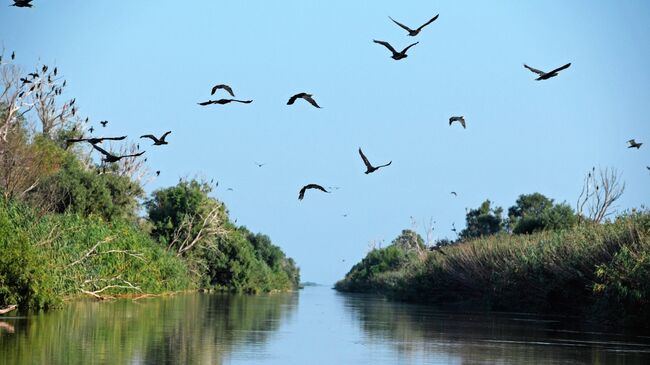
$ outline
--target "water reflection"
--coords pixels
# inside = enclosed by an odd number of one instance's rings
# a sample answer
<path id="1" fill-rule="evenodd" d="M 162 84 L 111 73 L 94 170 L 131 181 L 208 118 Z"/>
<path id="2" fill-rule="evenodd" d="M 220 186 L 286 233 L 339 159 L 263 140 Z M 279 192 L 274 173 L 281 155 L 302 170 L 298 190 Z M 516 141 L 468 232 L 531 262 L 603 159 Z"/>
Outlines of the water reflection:
<path id="1" fill-rule="evenodd" d="M 447 363 L 556 364 L 608 364 L 612 363 L 641 364 L 650 364 L 650 341 L 648 337 L 594 330 L 581 323 L 562 318 L 544 318 L 523 314 L 503 314 L 465 313 L 437 310 L 430 307 L 391 302 L 373 296 L 340 294 L 343 304 L 351 316 L 361 327 L 369 344 L 382 343 L 393 348 L 402 360 L 410 359 L 407 363 Z"/>
<path id="2" fill-rule="evenodd" d="M 151 364 L 190 364 L 199 363 L 220 364 L 231 353 L 242 347 L 261 346 L 270 338 L 282 322 L 290 317 L 298 302 L 298 294 L 280 294 L 264 296 L 254 296 L 211 294 L 192 294 L 172 297 L 146 299 L 138 301 L 124 300 L 108 303 L 79 302 L 70 304 L 61 310 L 26 318 L 15 317 L 2 319 L 15 330 L 10 336 L 7 332 L 0 334 L 0 362 L 8 364 Z"/>

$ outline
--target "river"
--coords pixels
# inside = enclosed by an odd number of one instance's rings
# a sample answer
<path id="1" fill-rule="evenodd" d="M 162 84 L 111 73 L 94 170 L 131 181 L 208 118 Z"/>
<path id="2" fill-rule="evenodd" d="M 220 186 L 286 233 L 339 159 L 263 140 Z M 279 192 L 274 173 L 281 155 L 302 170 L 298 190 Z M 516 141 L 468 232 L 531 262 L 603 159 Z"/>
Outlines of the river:
<path id="1" fill-rule="evenodd" d="M 390 302 L 376 296 L 341 294 L 327 287 L 308 287 L 295 293 L 254 296 L 223 294 L 189 294 L 102 303 L 83 301 L 68 303 L 63 309 L 26 317 L 6 315 L 0 317 L 0 364 L 345 364 L 650 364 L 650 337 L 595 329 L 589 325 L 564 318 L 535 316 L 524 314 L 444 311 L 425 306 Z"/>

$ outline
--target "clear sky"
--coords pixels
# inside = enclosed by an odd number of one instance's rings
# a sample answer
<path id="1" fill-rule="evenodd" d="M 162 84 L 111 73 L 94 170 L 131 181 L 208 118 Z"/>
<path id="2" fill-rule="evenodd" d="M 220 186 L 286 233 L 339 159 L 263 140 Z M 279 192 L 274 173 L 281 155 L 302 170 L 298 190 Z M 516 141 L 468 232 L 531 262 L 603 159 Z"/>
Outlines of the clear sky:
<path id="1" fill-rule="evenodd" d="M 574 206 L 585 174 L 592 166 L 615 167 L 621 172 L 627 188 L 619 204 L 619 210 L 650 204 L 650 68 L 650 1 L 630 1 L 378 1 L 129 1 L 35 0 L 32 10 L 0 6 L 0 41 L 8 53 L 15 50 L 17 63 L 29 70 L 38 62 L 57 65 L 68 81 L 66 97 L 76 98 L 80 114 L 88 117 L 106 135 L 160 134 L 172 129 L 168 146 L 147 149 L 149 167 L 163 173 L 145 187 L 148 192 L 177 183 L 179 176 L 213 178 L 220 183 L 214 195 L 228 205 L 232 218 L 254 231 L 264 232 L 301 266 L 302 280 L 333 283 L 367 252 L 371 240 L 388 243 L 415 219 L 422 234 L 424 223 L 435 219 L 435 238 L 454 237 L 450 226 L 464 227 L 465 207 L 475 208 L 487 197 L 507 210 L 521 193 L 539 192 Z M 230 83 L 238 97 L 255 100 L 251 105 L 236 104 L 201 107 L 195 103 L 210 99 L 210 88 L 216 83 Z M 573 65 L 551 81 L 534 81 L 535 75 L 521 67 L 523 63 L 547 71 L 571 61 Z M 417 40 L 406 60 L 393 61 L 385 48 L 371 41 L 384 39 L 400 49 Z M 391 17 L 414 28 L 439 12 L 440 18 L 414 39 L 387 18 Z M 308 191 L 302 203 L 296 198 L 301 185 L 312 183 L 341 187 L 330 194 Z M 374 164 L 393 161 L 392 165 L 368 176 L 356 150 L 360 146 Z M 323 109 L 316 109 L 301 101 L 289 108 L 287 98 L 300 91 L 311 92 Z M 468 129 L 447 125 L 450 115 L 465 115 Z M 626 148 L 630 138 L 647 143 L 639 150 Z M 97 124 L 104 119 L 111 121 L 105 130 Z M 255 161 L 268 164 L 257 168 Z"/>

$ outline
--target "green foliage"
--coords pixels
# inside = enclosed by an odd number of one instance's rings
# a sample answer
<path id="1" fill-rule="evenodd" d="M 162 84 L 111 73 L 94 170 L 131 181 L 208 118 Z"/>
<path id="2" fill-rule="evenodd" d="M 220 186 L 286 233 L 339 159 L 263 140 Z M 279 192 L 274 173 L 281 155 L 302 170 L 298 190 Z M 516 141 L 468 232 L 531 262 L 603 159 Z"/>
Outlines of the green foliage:
<path id="1" fill-rule="evenodd" d="M 111 173 L 99 174 L 83 167 L 78 159 L 73 155 L 68 155 L 63 164 L 61 170 L 41 183 L 35 192 L 30 198 L 32 204 L 46 207 L 53 212 L 62 213 L 72 213 L 84 216 L 98 215 L 107 221 L 126 219 L 134 219 L 138 205 L 137 198 L 142 196 L 143 191 L 139 184 L 133 182 L 127 177 Z"/>
<path id="2" fill-rule="evenodd" d="M 626 320 L 637 325 L 650 327 L 650 316 L 647 309 L 650 301 L 650 213 L 644 212 L 619 217 L 615 222 L 598 225 L 588 224 L 555 231 L 541 231 L 526 235 L 499 234 L 466 241 L 445 247 L 444 253 L 430 252 L 425 260 L 412 255 L 398 265 L 379 265 L 378 255 L 374 250 L 350 271 L 335 287 L 340 291 L 376 291 L 401 300 L 436 303 L 463 302 L 484 308 L 515 311 L 585 314 L 595 315 L 611 322 Z M 371 273 L 372 267 L 378 267 L 375 272 Z"/>
<path id="3" fill-rule="evenodd" d="M 554 204 L 553 200 L 546 197 L 539 193 L 524 195 L 520 195 L 514 206 L 510 207 L 508 211 L 509 219 L 509 225 L 513 233 L 518 234 L 527 234 L 538 231 L 545 230 L 554 230 L 565 229 L 570 227 L 577 223 L 577 218 L 571 207 L 566 204 Z"/>
<path id="4" fill-rule="evenodd" d="M 504 226 L 504 222 L 502 217 L 503 209 L 500 207 L 492 207 L 490 201 L 486 200 L 476 209 L 471 209 L 466 215 L 466 228 L 461 231 L 460 236 L 461 238 L 466 239 L 492 235 L 501 232 Z"/>

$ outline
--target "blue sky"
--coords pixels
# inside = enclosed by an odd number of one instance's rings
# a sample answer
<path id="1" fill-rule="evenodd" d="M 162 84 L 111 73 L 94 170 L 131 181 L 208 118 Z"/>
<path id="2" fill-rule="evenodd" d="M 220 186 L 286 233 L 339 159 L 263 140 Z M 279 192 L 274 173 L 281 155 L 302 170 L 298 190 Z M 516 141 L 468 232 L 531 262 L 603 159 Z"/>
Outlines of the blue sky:
<path id="1" fill-rule="evenodd" d="M 15 50 L 18 63 L 29 70 L 38 62 L 57 65 L 68 81 L 66 97 L 76 98 L 80 113 L 95 122 L 110 120 L 103 134 L 136 136 L 172 130 L 168 146 L 147 149 L 149 167 L 162 175 L 144 188 L 148 191 L 177 183 L 179 176 L 213 178 L 221 183 L 213 195 L 225 202 L 237 223 L 267 234 L 301 266 L 303 280 L 333 283 L 367 252 L 369 241 L 390 241 L 415 218 L 422 233 L 424 223 L 435 219 L 435 238 L 454 237 L 450 226 L 464 227 L 465 207 L 477 207 L 486 197 L 507 209 L 521 193 L 539 192 L 575 206 L 585 172 L 593 166 L 616 167 L 627 185 L 619 210 L 650 203 L 650 152 L 650 1 L 536 1 L 352 2 L 258 1 L 236 2 L 206 1 L 35 1 L 33 10 L 0 6 L 0 41 L 8 53 Z M 439 12 L 440 18 L 421 32 L 405 60 L 393 62 L 388 51 L 371 40 L 385 40 L 400 49 L 415 41 L 388 19 L 388 15 L 415 28 Z M 199 107 L 196 103 L 210 98 L 210 88 L 217 83 L 230 83 L 238 97 L 255 100 L 252 104 Z M 572 67 L 549 81 L 537 82 L 534 75 L 522 67 L 523 62 L 546 71 L 572 61 Z M 356 151 L 359 146 L 374 163 L 393 161 L 391 166 L 368 176 Z M 341 188 L 328 195 L 310 191 L 301 203 L 296 197 L 301 185 L 313 183 Z M 322 110 L 301 102 L 291 107 L 285 105 L 289 96 L 302 91 L 313 93 Z M 446 125 L 450 115 L 465 115 L 468 129 Z M 639 151 L 625 148 L 630 137 L 646 143 Z M 253 161 L 268 163 L 259 169 Z"/>

